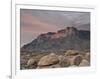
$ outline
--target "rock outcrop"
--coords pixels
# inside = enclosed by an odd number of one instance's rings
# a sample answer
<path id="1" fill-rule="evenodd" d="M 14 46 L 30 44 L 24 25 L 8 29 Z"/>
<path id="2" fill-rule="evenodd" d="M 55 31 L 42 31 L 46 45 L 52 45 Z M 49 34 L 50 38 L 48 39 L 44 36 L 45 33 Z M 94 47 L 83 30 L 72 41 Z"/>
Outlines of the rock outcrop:
<path id="1" fill-rule="evenodd" d="M 38 63 L 38 66 L 47 66 L 51 65 L 56 64 L 60 61 L 59 60 L 55 54 L 51 54 L 49 55 L 43 56 Z"/>
<path id="2" fill-rule="evenodd" d="M 27 63 L 27 66 L 36 65 L 37 61 L 36 63 L 36 59 L 32 58 L 30 58 Z"/>
<path id="3" fill-rule="evenodd" d="M 23 62 L 21 62 L 21 69 L 37 69 L 52 68 L 56 68 L 71 67 L 81 67 L 90 66 L 90 58 L 89 60 L 90 56 L 90 52 L 84 54 L 84 55 L 78 52 L 80 51 L 77 51 L 77 53 L 74 49 L 72 54 L 72 52 L 68 52 L 68 55 L 65 55 L 66 53 L 65 51 L 65 54 L 64 53 L 59 55 L 60 54 L 52 53 L 47 54 L 43 53 L 37 54 L 35 57 L 35 54 L 30 54 L 29 52 L 26 56 L 25 54 L 23 55 L 27 57 L 24 57 L 22 56 L 23 59 L 20 59 L 25 61 Z M 67 51 L 71 51 L 73 50 L 69 50 Z M 32 55 L 34 56 L 31 56 Z M 30 56 L 32 57 L 29 57 Z"/>
<path id="4" fill-rule="evenodd" d="M 88 61 L 84 59 L 83 59 L 79 65 L 80 66 L 84 66 L 82 67 L 86 66 L 90 66 L 90 65 L 89 61 Z"/>

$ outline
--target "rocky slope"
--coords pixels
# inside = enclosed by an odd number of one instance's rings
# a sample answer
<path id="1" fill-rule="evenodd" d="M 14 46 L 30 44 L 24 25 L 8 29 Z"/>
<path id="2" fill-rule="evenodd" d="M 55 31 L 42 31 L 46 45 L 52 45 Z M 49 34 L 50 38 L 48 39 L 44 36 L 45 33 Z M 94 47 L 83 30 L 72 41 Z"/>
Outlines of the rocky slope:
<path id="1" fill-rule="evenodd" d="M 60 51 L 64 51 L 72 49 L 73 50 L 83 50 L 81 51 L 85 50 L 89 50 L 90 48 L 90 31 L 80 30 L 76 29 L 78 28 L 72 27 L 67 27 L 64 29 L 59 30 L 56 32 L 49 32 L 44 34 L 40 34 L 38 37 L 28 44 L 24 45 L 21 49 L 21 52 L 27 52 L 25 51 L 30 52 L 39 52 L 39 51 L 43 52 L 41 51 L 45 52 L 48 51 L 46 52 L 50 51 L 54 52 L 54 51 L 58 52 Z"/>
<path id="2" fill-rule="evenodd" d="M 46 54 L 48 53 L 42 53 L 38 54 L 32 53 L 22 53 L 21 58 L 21 67 L 19 68 L 24 69 L 35 69 L 50 68 L 57 68 L 72 67 L 83 67 L 90 66 L 90 52 L 84 52 L 73 50 L 69 50 L 64 53 L 59 55 L 59 54 L 52 53 Z"/>

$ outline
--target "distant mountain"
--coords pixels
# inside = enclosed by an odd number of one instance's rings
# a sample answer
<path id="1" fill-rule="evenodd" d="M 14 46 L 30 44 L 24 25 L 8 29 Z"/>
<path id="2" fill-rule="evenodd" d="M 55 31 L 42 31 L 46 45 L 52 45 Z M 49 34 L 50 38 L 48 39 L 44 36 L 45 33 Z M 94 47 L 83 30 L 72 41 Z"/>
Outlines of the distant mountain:
<path id="1" fill-rule="evenodd" d="M 25 45 L 21 48 L 21 51 L 56 51 L 67 50 L 71 49 L 76 50 L 89 50 L 90 48 L 90 31 L 82 30 L 78 30 L 77 28 L 73 27 L 67 27 L 64 29 L 59 30 L 56 32 L 50 32 L 43 34 L 41 34 L 35 39 L 31 42 Z"/>

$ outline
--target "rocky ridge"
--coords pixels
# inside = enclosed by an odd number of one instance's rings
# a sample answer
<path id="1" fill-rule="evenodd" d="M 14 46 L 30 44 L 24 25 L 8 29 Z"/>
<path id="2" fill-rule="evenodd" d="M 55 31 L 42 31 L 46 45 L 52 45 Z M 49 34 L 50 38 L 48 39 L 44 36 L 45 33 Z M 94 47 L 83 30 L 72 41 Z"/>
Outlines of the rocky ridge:
<path id="1" fill-rule="evenodd" d="M 35 51 L 33 52 L 37 51 L 35 52 L 44 51 L 54 51 L 52 52 L 57 51 L 64 51 L 72 49 L 75 50 L 86 50 L 90 49 L 90 31 L 80 30 L 76 29 L 78 28 L 72 27 L 67 27 L 64 29 L 59 30 L 56 32 L 50 32 L 43 34 L 41 34 L 35 39 L 31 42 L 23 46 L 21 49 L 22 53 L 24 51 L 29 51 L 27 52 L 32 51 L 30 52 Z"/>

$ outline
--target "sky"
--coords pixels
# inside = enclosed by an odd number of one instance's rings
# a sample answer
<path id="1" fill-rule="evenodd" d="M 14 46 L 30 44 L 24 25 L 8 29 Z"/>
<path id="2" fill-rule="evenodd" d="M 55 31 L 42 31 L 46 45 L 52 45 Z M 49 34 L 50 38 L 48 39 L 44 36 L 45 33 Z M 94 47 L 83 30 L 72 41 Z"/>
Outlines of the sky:
<path id="1" fill-rule="evenodd" d="M 57 30 L 64 29 L 66 27 L 73 27 L 71 26 L 75 27 L 80 30 L 90 30 L 90 13 L 88 12 L 83 12 L 67 11 L 62 11 L 46 10 L 42 10 L 26 9 L 20 9 L 20 25 L 21 31 L 20 29 L 21 37 L 21 46 L 25 45 L 25 44 L 29 43 L 35 39 L 39 35 L 42 33 L 52 32 L 56 32 Z"/>

